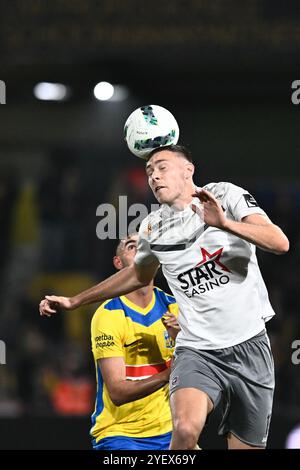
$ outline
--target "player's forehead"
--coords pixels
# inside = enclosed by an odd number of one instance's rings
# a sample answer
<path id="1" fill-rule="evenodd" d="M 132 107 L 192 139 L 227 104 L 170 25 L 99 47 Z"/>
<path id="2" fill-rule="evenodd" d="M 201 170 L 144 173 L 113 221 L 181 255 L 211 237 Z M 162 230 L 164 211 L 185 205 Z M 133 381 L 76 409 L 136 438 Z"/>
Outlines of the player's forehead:
<path id="1" fill-rule="evenodd" d="M 166 150 L 165 151 L 161 151 L 153 155 L 148 161 L 146 165 L 146 171 L 150 168 L 154 167 L 162 162 L 174 160 L 178 158 L 179 154 Z"/>
<path id="2" fill-rule="evenodd" d="M 120 244 L 122 248 L 123 250 L 131 244 L 136 244 L 138 239 L 138 234 L 133 234 L 131 235 L 130 235 L 125 238 L 120 240 Z"/>

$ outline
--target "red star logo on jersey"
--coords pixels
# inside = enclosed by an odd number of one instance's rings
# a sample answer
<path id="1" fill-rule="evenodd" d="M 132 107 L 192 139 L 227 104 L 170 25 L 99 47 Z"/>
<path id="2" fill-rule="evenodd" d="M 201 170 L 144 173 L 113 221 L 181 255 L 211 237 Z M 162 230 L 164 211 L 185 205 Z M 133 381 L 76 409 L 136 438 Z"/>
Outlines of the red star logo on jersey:
<path id="1" fill-rule="evenodd" d="M 231 272 L 220 260 L 220 258 L 222 254 L 224 248 L 223 247 L 214 252 L 215 253 L 210 254 L 208 251 L 201 247 L 202 260 L 195 266 L 200 266 L 207 262 L 209 260 L 213 261 L 223 270 L 227 272 Z"/>

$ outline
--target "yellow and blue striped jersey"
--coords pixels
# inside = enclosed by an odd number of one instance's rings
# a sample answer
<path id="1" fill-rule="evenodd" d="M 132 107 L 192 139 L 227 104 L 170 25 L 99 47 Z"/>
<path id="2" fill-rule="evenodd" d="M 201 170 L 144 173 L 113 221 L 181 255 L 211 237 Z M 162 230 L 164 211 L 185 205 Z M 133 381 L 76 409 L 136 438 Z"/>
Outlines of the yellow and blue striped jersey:
<path id="1" fill-rule="evenodd" d="M 117 436 L 144 437 L 157 436 L 171 431 L 171 417 L 169 405 L 169 389 L 168 385 L 146 397 L 117 407 L 112 402 L 102 378 L 101 371 L 97 363 L 97 359 L 112 357 L 124 357 L 127 379 L 136 380 L 147 378 L 163 370 L 168 366 L 172 356 L 174 347 L 174 342 L 169 336 L 161 321 L 161 317 L 168 311 L 177 315 L 178 308 L 174 298 L 155 287 L 151 302 L 145 309 L 134 304 L 124 296 L 108 300 L 100 306 L 94 315 L 91 323 L 92 349 L 95 361 L 97 380 L 97 391 L 95 411 L 92 417 L 92 425 L 91 434 L 96 442 L 108 436 Z"/>

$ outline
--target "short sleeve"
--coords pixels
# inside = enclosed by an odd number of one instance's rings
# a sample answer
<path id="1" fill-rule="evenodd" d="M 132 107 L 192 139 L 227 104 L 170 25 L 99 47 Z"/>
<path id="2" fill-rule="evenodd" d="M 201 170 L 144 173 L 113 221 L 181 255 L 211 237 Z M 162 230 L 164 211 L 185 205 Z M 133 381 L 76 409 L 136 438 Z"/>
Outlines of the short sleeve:
<path id="1" fill-rule="evenodd" d="M 126 339 L 126 328 L 127 326 L 124 314 L 121 310 L 106 310 L 105 305 L 98 308 L 92 319 L 91 326 L 91 331 L 92 349 L 95 360 L 103 358 L 114 357 L 124 357 L 124 346 Z"/>
<path id="2" fill-rule="evenodd" d="M 142 221 L 140 228 L 138 241 L 137 252 L 134 261 L 137 265 L 148 265 L 155 261 L 158 261 L 156 256 L 153 253 L 151 249 L 149 240 L 148 233 L 151 229 L 150 223 L 148 217 Z"/>
<path id="3" fill-rule="evenodd" d="M 179 311 L 178 304 L 176 303 L 171 303 L 173 304 L 169 304 L 168 307 L 169 312 L 173 314 L 177 317 L 178 317 Z"/>
<path id="4" fill-rule="evenodd" d="M 246 190 L 230 183 L 227 183 L 228 187 L 226 193 L 226 204 L 230 212 L 236 221 L 241 221 L 245 217 L 252 214 L 256 214 L 267 215 L 259 206 L 257 202 L 253 196 Z"/>

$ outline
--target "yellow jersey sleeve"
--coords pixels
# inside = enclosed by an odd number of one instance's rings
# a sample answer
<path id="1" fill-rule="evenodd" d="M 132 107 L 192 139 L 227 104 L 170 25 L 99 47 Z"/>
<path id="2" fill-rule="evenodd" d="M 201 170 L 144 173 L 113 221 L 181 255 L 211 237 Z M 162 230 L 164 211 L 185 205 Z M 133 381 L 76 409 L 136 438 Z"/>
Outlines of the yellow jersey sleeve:
<path id="1" fill-rule="evenodd" d="M 109 310 L 105 309 L 105 303 L 97 309 L 92 319 L 91 326 L 92 349 L 95 360 L 103 358 L 114 357 L 124 357 L 124 346 L 127 334 L 127 326 L 123 310 Z"/>
<path id="2" fill-rule="evenodd" d="M 168 311 L 173 314 L 177 317 L 178 317 L 179 311 L 178 305 L 177 303 L 173 303 L 168 305 Z"/>

